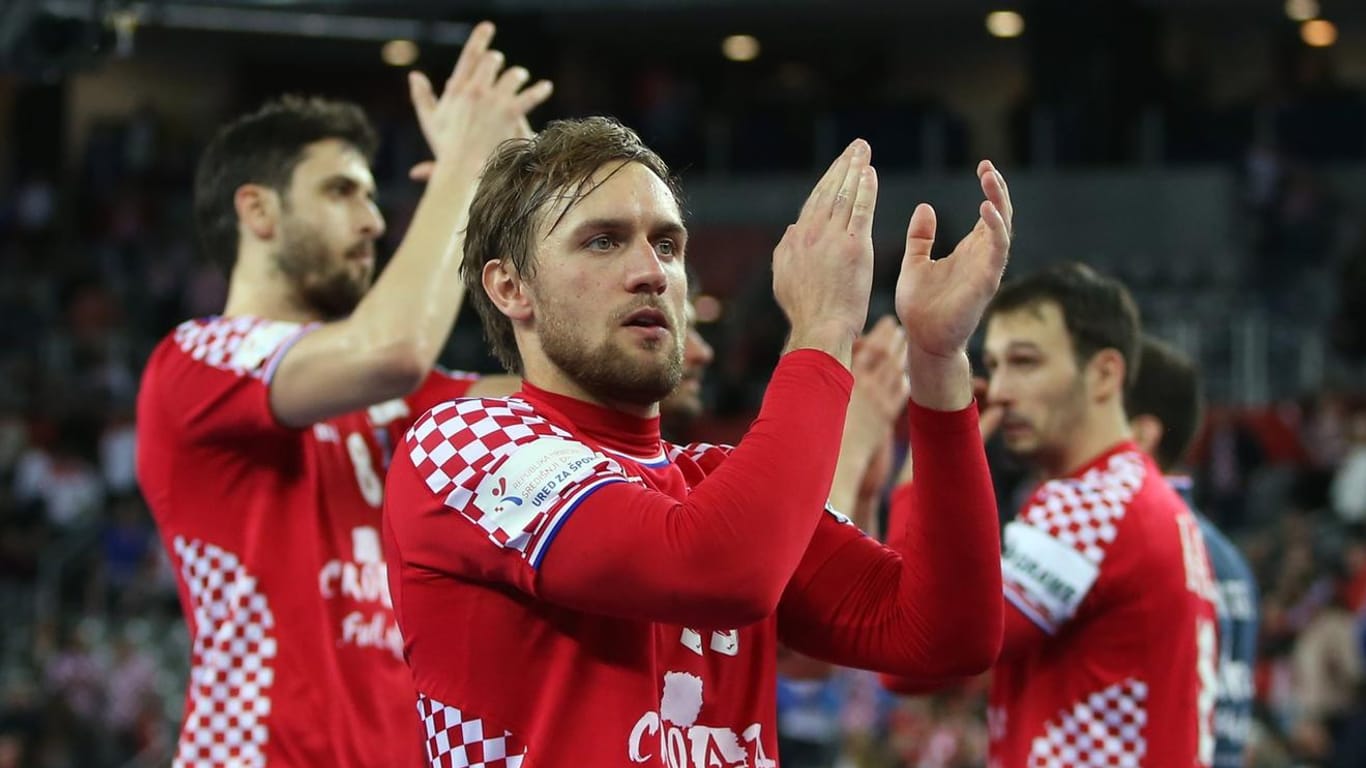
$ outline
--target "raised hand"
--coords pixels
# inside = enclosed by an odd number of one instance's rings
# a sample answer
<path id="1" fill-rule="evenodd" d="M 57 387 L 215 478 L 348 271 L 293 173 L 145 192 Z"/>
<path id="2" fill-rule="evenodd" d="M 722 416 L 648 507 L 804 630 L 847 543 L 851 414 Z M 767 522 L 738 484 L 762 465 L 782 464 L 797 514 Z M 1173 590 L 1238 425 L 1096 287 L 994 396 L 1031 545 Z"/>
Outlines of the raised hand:
<path id="1" fill-rule="evenodd" d="M 906 373 L 906 336 L 894 318 L 885 315 L 877 322 L 872 330 L 855 343 L 852 359 L 851 370 L 854 376 L 854 385 L 846 418 L 845 442 L 860 438 L 868 443 L 870 450 L 880 445 L 890 436 L 896 418 L 905 408 L 909 391 L 909 384 Z"/>
<path id="2" fill-rule="evenodd" d="M 896 320 L 888 315 L 880 319 L 870 332 L 855 342 L 851 365 L 854 381 L 840 452 L 830 497 L 836 508 L 859 519 L 861 528 L 868 531 L 866 515 L 859 515 L 869 500 L 869 494 L 877 495 L 891 470 L 889 450 L 895 421 L 905 408 L 909 391 L 906 369 L 906 338 Z"/>
<path id="3" fill-rule="evenodd" d="M 905 253 L 895 293 L 896 312 L 905 329 L 913 356 L 917 353 L 934 357 L 948 357 L 962 354 L 987 305 L 999 286 L 1007 259 L 1011 240 L 1013 211 L 1005 178 L 985 159 L 977 166 L 977 174 L 986 199 L 979 206 L 980 217 L 971 231 L 961 240 L 948 257 L 932 261 L 930 255 L 936 234 L 936 217 L 933 208 L 926 204 L 917 205 L 909 223 Z"/>
<path id="4" fill-rule="evenodd" d="M 550 96 L 553 86 L 546 79 L 524 88 L 530 77 L 528 70 L 515 66 L 504 70 L 504 54 L 489 47 L 495 31 L 492 23 L 482 21 L 472 31 L 439 97 L 425 75 L 416 71 L 409 74 L 410 94 L 421 129 L 437 162 L 449 154 L 459 153 L 480 167 L 498 145 L 509 138 L 529 138 L 532 134 L 526 115 Z M 421 180 L 430 177 L 434 163 L 420 163 L 409 172 L 411 177 Z"/>
<path id="5" fill-rule="evenodd" d="M 871 164 L 871 148 L 862 140 L 856 140 L 835 160 L 808 197 L 795 224 L 788 227 L 773 256 L 774 296 L 793 326 L 788 348 L 813 347 L 824 349 L 848 365 L 852 344 L 866 319 L 872 275 L 873 251 L 871 235 L 878 180 Z"/>

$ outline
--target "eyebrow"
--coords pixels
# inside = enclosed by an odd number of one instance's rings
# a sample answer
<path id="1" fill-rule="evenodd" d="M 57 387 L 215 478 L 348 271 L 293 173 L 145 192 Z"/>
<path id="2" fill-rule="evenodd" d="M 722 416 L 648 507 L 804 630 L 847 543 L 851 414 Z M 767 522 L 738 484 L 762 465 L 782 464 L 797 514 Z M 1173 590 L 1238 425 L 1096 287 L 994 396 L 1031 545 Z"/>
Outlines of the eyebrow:
<path id="1" fill-rule="evenodd" d="M 343 184 L 363 190 L 371 199 L 376 199 L 378 194 L 377 188 L 372 184 L 368 184 L 358 177 L 344 173 L 335 173 L 323 178 L 318 185 L 322 188 L 327 188 L 339 184 Z"/>
<path id="2" fill-rule="evenodd" d="M 591 232 L 604 231 L 618 232 L 634 228 L 634 221 L 622 218 L 596 218 L 581 222 L 572 229 L 572 236 L 576 239 Z M 679 221 L 661 219 L 654 221 L 649 228 L 651 234 L 671 236 L 680 239 L 686 239 L 687 233 L 686 227 Z"/>

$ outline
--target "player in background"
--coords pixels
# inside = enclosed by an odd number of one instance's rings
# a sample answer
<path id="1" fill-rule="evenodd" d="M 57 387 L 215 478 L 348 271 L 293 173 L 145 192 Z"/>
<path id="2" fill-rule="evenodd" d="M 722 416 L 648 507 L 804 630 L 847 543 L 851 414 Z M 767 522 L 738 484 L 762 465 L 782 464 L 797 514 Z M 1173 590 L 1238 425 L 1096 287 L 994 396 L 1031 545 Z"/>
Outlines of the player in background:
<path id="1" fill-rule="evenodd" d="M 737 447 L 668 445 L 659 436 L 658 403 L 679 381 L 684 337 L 686 231 L 667 167 L 631 131 L 606 118 L 553 122 L 533 140 L 505 145 L 485 172 L 471 216 L 466 278 L 494 350 L 511 371 L 525 374 L 522 391 L 508 399 L 466 399 L 434 408 L 411 429 L 388 474 L 384 522 L 391 590 L 417 688 L 430 765 L 505 756 L 507 765 L 774 766 L 774 665 L 778 641 L 822 660 L 912 674 L 972 674 L 993 661 L 1000 632 L 999 546 L 990 481 L 978 433 L 965 344 L 1000 279 L 1009 245 L 1010 207 L 1004 181 L 988 162 L 977 168 L 984 195 L 978 224 L 947 259 L 931 262 L 934 210 L 920 205 L 911 220 L 897 303 L 910 351 L 912 437 L 923 449 L 921 495 L 925 536 L 899 551 L 885 548 L 824 506 L 830 490 L 850 391 L 849 352 L 865 320 L 872 267 L 871 224 L 877 184 L 866 142 L 856 141 L 833 163 L 774 252 L 774 291 L 793 328 L 757 420 Z"/>
<path id="2" fill-rule="evenodd" d="M 375 242 L 384 231 L 370 168 L 376 135 L 360 108 L 345 102 L 285 97 L 225 126 L 207 147 L 196 176 L 195 215 L 204 249 L 232 273 L 223 316 L 186 321 L 159 343 L 145 369 L 138 404 L 139 479 L 175 568 L 192 640 L 192 666 L 175 766 L 409 766 L 422 764 L 412 725 L 413 692 L 393 615 L 380 539 L 382 480 L 391 453 L 414 418 L 436 403 L 466 394 L 507 392 L 510 382 L 431 371 L 463 301 L 459 272 L 466 223 L 481 167 L 500 142 L 529 133 L 524 115 L 550 95 L 548 82 L 527 86 L 527 70 L 503 67 L 503 54 L 489 49 L 492 25 L 476 26 L 439 97 L 421 74 L 409 80 L 417 115 L 436 160 L 422 170 L 428 186 L 389 267 L 375 280 Z"/>
<path id="3" fill-rule="evenodd" d="M 1163 478 L 1160 468 L 1134 441 L 1124 409 L 1124 395 L 1140 364 L 1140 329 L 1137 309 L 1125 287 L 1085 266 L 1067 262 L 1004 285 L 986 311 L 984 359 L 989 378 L 985 430 L 998 423 L 1008 450 L 1032 464 L 1041 482 L 1005 531 L 1002 562 L 1006 615 L 1004 646 L 992 674 L 988 713 L 990 767 L 1135 765 L 1156 768 L 1209 767 L 1213 760 L 1218 657 L 1215 590 L 1196 518 Z M 904 489 L 894 493 L 889 539 L 893 544 L 922 520 Z M 950 681 L 886 678 L 889 687 L 904 692 L 923 692 L 950 685 Z"/>
<path id="4" fill-rule="evenodd" d="M 686 324 L 687 328 L 682 355 L 682 371 L 679 384 L 659 403 L 661 430 L 666 439 L 675 440 L 679 434 L 684 432 L 701 416 L 705 409 L 702 394 L 703 379 L 714 358 L 714 350 L 699 331 L 695 301 L 700 292 L 700 281 L 690 267 L 687 274 L 688 288 L 688 298 L 685 304 Z"/>
<path id="5" fill-rule="evenodd" d="M 1228 538 L 1204 515 L 1196 513 L 1218 591 L 1219 648 L 1218 693 L 1215 705 L 1215 768 L 1244 768 L 1245 756 L 1251 729 L 1259 603 L 1255 579 L 1246 560 Z M 1194 510 L 1190 476 L 1179 472 L 1202 419 L 1203 403 L 1200 375 L 1191 360 L 1158 339 L 1144 335 L 1139 372 L 1126 396 L 1126 408 L 1136 444 L 1156 460 L 1169 482 Z"/>

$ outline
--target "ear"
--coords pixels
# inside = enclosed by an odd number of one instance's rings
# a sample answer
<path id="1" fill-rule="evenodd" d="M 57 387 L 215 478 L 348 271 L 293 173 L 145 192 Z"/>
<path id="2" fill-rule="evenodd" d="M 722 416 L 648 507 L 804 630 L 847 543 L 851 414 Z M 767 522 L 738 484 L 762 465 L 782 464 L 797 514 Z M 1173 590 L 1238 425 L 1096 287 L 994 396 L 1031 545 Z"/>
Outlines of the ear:
<path id="1" fill-rule="evenodd" d="M 276 191 L 265 186 L 256 184 L 243 184 L 234 193 L 234 206 L 239 222 L 239 228 L 244 230 L 259 240 L 268 240 L 274 237 L 278 225 L 281 208 L 281 202 Z"/>
<path id="2" fill-rule="evenodd" d="M 1103 402 L 1116 398 L 1122 398 L 1126 383 L 1126 363 L 1120 352 L 1110 347 L 1097 352 L 1087 364 L 1087 375 L 1089 380 L 1092 398 L 1098 402 Z"/>
<path id="3" fill-rule="evenodd" d="M 1134 417 L 1130 420 L 1130 425 L 1135 441 L 1142 451 L 1151 456 L 1154 455 L 1164 433 L 1165 427 L 1161 420 L 1150 414 L 1143 414 Z"/>
<path id="4" fill-rule="evenodd" d="M 485 291 L 496 308 L 511 320 L 524 321 L 531 319 L 533 312 L 532 302 L 521 277 L 506 260 L 496 259 L 485 263 L 482 272 L 482 283 Z"/>

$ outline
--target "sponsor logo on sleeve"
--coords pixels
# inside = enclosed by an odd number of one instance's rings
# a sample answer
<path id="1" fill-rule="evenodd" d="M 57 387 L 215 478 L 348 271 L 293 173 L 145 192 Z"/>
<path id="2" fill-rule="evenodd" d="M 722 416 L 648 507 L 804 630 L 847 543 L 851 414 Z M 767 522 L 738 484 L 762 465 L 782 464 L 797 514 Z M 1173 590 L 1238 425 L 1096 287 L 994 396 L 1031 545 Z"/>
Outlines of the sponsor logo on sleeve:
<path id="1" fill-rule="evenodd" d="M 1050 633 L 1073 616 L 1099 575 L 1099 567 L 1073 547 L 1028 524 L 1017 521 L 1009 524 L 1005 531 L 1005 551 L 1002 564 L 1003 576 L 1007 584 L 1007 594 L 1032 619 Z"/>
<path id="2" fill-rule="evenodd" d="M 540 439 L 521 446 L 480 480 L 472 500 L 479 524 L 497 539 L 507 538 L 504 545 L 525 552 L 531 539 L 561 500 L 567 499 L 582 482 L 609 467 L 618 469 L 614 462 L 580 443 L 565 440 Z"/>

